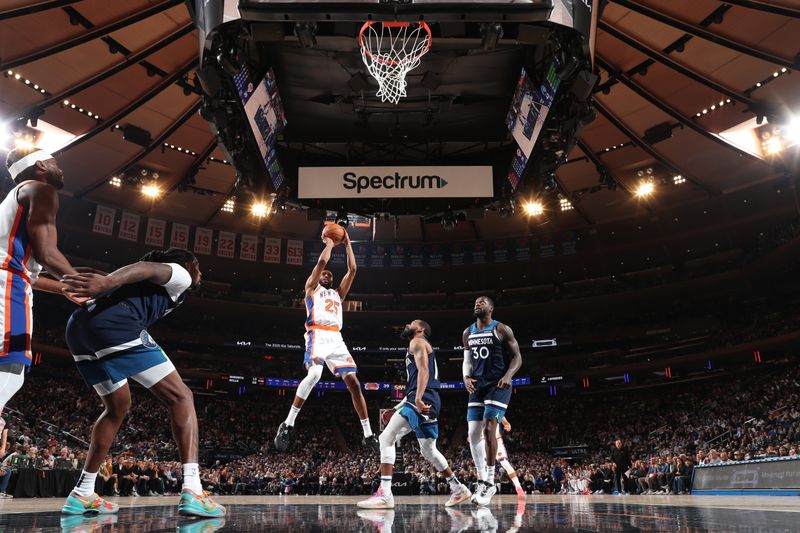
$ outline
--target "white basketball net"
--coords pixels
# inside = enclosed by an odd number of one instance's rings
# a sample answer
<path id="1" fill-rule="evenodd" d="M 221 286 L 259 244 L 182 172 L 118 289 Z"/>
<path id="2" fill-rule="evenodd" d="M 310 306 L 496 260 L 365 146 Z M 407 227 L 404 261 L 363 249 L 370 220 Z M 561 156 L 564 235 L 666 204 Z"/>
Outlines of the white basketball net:
<path id="1" fill-rule="evenodd" d="M 431 39 L 430 30 L 426 23 L 375 23 L 367 22 L 362 29 L 360 39 L 362 58 L 369 72 L 378 81 L 379 89 L 376 95 L 384 102 L 397 103 L 401 97 L 406 97 L 406 76 L 409 71 L 419 66 L 421 58 L 429 51 Z"/>

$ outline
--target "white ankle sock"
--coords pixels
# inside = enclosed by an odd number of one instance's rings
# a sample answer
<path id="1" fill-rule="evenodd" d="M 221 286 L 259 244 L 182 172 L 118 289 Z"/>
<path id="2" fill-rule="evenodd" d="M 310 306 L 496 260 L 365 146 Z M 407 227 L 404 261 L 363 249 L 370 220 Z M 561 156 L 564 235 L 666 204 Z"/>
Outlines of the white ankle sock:
<path id="1" fill-rule="evenodd" d="M 293 427 L 297 416 L 301 409 L 296 407 L 293 404 L 290 408 L 290 411 L 285 420 L 286 425 Z"/>
<path id="2" fill-rule="evenodd" d="M 381 476 L 380 486 L 383 491 L 384 495 L 388 496 L 392 496 L 392 491 L 391 487 L 392 483 L 392 476 L 390 475 L 388 476 Z"/>
<path id="3" fill-rule="evenodd" d="M 453 473 L 451 477 L 448 478 L 448 483 L 450 488 L 452 492 L 458 489 L 461 483 L 460 482 L 457 477 L 455 473 Z"/>
<path id="4" fill-rule="evenodd" d="M 495 469 L 495 465 L 487 465 L 486 468 L 486 483 L 490 485 L 494 485 Z"/>
<path id="5" fill-rule="evenodd" d="M 91 473 L 83 470 L 77 484 L 73 490 L 74 493 L 80 496 L 91 496 L 95 491 L 95 483 L 97 475 L 97 472 Z"/>
<path id="6" fill-rule="evenodd" d="M 360 420 L 360 422 L 362 426 L 363 433 L 365 438 L 373 435 L 371 428 L 369 419 L 368 418 L 366 419 Z"/>
<path id="7" fill-rule="evenodd" d="M 199 467 L 198 463 L 183 463 L 183 489 L 188 489 L 197 494 L 202 494 L 203 492 L 202 486 L 199 473 Z"/>

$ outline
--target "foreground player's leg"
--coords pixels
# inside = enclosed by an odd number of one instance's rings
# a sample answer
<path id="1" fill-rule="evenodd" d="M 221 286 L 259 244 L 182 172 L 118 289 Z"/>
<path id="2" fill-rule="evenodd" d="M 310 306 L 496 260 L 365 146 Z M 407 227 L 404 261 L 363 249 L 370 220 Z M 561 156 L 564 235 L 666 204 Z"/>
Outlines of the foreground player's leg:
<path id="1" fill-rule="evenodd" d="M 496 433 L 497 429 L 498 419 L 491 410 L 487 408 L 485 413 L 484 428 L 484 435 L 486 459 L 486 476 L 483 489 L 473 502 L 483 506 L 488 505 L 496 492 L 495 479 L 494 481 L 496 463 L 497 447 Z"/>
<path id="2" fill-rule="evenodd" d="M 525 493 L 522 487 L 517 474 L 515 470 L 508 460 L 509 459 L 500 460 L 500 464 L 506 472 L 509 478 L 512 482 L 515 488 L 517 495 L 521 497 L 525 497 Z"/>
<path id="3" fill-rule="evenodd" d="M 422 455 L 433 465 L 435 469 L 447 479 L 451 493 L 450 497 L 445 504 L 446 507 L 450 507 L 455 506 L 470 499 L 472 495 L 471 491 L 463 484 L 459 481 L 457 477 L 450 468 L 445 458 L 436 447 L 436 438 L 418 438 L 418 441 Z"/>
<path id="4" fill-rule="evenodd" d="M 470 411 L 476 409 L 473 407 L 468 407 L 468 436 L 471 454 L 475 465 L 478 481 L 477 488 L 473 494 L 471 502 L 475 503 L 476 498 L 482 493 L 485 487 L 486 475 L 486 449 L 484 441 L 484 420 L 470 420 L 472 414 Z M 482 416 L 483 410 L 481 407 L 478 416 Z"/>
<path id="5" fill-rule="evenodd" d="M 366 509 L 394 509 L 394 502 L 391 488 L 393 471 L 396 455 L 395 442 L 409 432 L 411 428 L 406 419 L 395 413 L 378 439 L 380 448 L 380 469 L 381 479 L 379 489 L 369 498 L 357 503 L 358 507 Z"/>
<path id="6" fill-rule="evenodd" d="M 309 395 L 322 376 L 323 368 L 320 364 L 309 364 L 307 376 L 300 383 L 296 391 L 296 395 L 286 419 L 280 426 L 274 441 L 275 447 L 280 451 L 286 451 L 291 441 L 291 435 L 295 422 L 296 418 Z"/>
<path id="7" fill-rule="evenodd" d="M 381 447 L 377 438 L 372 432 L 365 400 L 361 388 L 360 383 L 355 373 L 346 373 L 343 379 L 351 395 L 352 402 L 361 424 L 364 437 L 362 443 L 369 448 L 376 454 L 380 453 Z"/>
<path id="8" fill-rule="evenodd" d="M 180 459 L 183 464 L 183 485 L 178 510 L 179 514 L 188 516 L 211 517 L 225 516 L 226 508 L 215 502 L 204 493 L 200 479 L 198 462 L 199 432 L 192 392 L 183 382 L 177 372 L 173 371 L 154 385 L 150 389 L 168 408 L 172 429 L 173 437 L 178 447 Z"/>
<path id="9" fill-rule="evenodd" d="M 128 384 L 125 380 L 117 389 L 108 394 L 100 396 L 105 408 L 93 426 L 89 448 L 83 470 L 77 484 L 68 497 L 62 509 L 62 513 L 69 514 L 79 514 L 90 513 L 105 514 L 116 513 L 119 505 L 106 501 L 95 493 L 95 483 L 98 471 L 121 425 L 131 406 L 131 396 Z"/>

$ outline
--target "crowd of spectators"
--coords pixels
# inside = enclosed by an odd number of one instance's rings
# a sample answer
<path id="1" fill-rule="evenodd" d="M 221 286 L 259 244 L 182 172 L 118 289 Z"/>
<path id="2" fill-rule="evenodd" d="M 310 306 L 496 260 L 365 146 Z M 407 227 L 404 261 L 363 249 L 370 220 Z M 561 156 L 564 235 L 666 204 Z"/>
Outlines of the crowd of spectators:
<path id="1" fill-rule="evenodd" d="M 769 457 L 796 456 L 800 438 L 800 369 L 790 364 L 765 371 L 660 390 L 596 395 L 568 395 L 555 398 L 521 390 L 512 401 L 508 416 L 513 428 L 504 439 L 525 491 L 580 494 L 617 492 L 651 494 L 688 492 L 693 465 Z M 289 452 L 276 453 L 271 440 L 288 407 L 291 396 L 257 395 L 229 400 L 196 396 L 205 468 L 201 474 L 208 489 L 221 494 L 365 494 L 377 487 L 378 459 L 361 446 L 360 427 L 345 396 L 329 392 L 322 398 L 312 398 L 298 419 L 295 442 Z M 94 393 L 76 380 L 34 377 L 29 379 L 4 412 L 9 430 L 0 479 L 0 492 L 4 492 L 12 469 L 22 467 L 80 469 L 91 427 L 102 407 Z M 101 469 L 102 491 L 108 494 L 168 494 L 180 487 L 180 468 L 163 407 L 146 392 L 136 390 L 133 407 L 115 441 L 108 463 Z M 444 393 L 439 445 L 459 478 L 467 482 L 476 481 L 465 432 L 463 398 L 457 393 Z M 421 457 L 412 437 L 404 440 L 398 472 L 404 473 L 416 492 L 431 493 L 446 491 L 446 483 Z M 560 459 L 551 453 L 554 447 L 586 448 L 587 453 Z M 376 414 L 380 406 L 369 396 L 370 411 Z"/>

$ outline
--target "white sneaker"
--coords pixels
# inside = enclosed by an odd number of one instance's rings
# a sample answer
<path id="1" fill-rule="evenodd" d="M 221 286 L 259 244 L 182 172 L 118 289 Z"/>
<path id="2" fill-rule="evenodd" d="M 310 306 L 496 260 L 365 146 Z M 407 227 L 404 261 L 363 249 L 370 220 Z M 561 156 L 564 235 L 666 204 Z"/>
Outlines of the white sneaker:
<path id="1" fill-rule="evenodd" d="M 470 499 L 471 503 L 477 503 L 477 499 L 483 492 L 487 486 L 484 482 L 480 481 L 478 481 L 476 485 L 475 492 L 471 495 Z"/>
<path id="2" fill-rule="evenodd" d="M 496 533 L 499 524 L 489 508 L 480 508 L 471 512 L 471 514 L 475 521 L 475 526 L 479 531 L 489 533 Z"/>
<path id="3" fill-rule="evenodd" d="M 445 507 L 452 507 L 458 505 L 464 501 L 471 500 L 472 496 L 471 492 L 464 484 L 460 484 L 457 490 L 452 492 L 451 493 L 450 497 L 445 504 Z"/>
<path id="4" fill-rule="evenodd" d="M 491 485 L 487 485 L 485 489 L 480 492 L 482 493 L 475 498 L 475 503 L 480 506 L 484 507 L 489 505 L 493 496 L 495 495 L 497 490 L 495 485 L 493 484 Z"/>
<path id="5" fill-rule="evenodd" d="M 358 502 L 357 507 L 365 509 L 394 509 L 394 502 L 392 494 L 385 495 L 382 488 L 378 488 L 378 490 L 368 499 Z"/>

